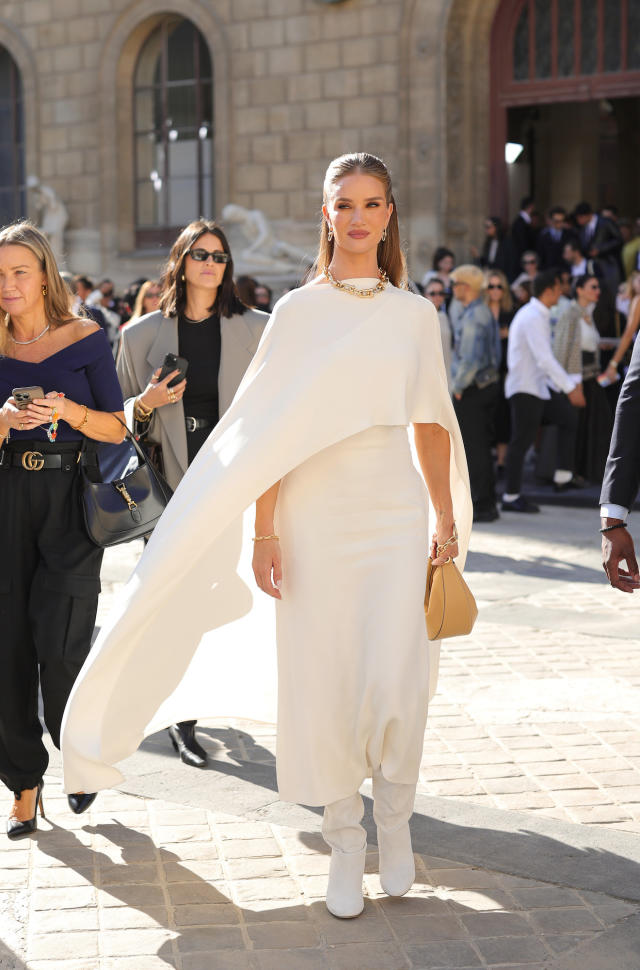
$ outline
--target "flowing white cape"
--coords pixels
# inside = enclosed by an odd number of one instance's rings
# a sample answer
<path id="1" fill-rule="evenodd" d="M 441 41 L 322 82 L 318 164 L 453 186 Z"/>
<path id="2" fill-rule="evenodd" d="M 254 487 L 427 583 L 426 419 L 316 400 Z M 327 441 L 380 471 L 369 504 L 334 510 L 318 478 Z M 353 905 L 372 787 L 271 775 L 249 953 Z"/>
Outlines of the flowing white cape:
<path id="1" fill-rule="evenodd" d="M 65 791 L 95 791 L 116 785 L 123 777 L 114 765 L 134 752 L 144 736 L 179 720 L 200 717 L 238 717 L 275 722 L 276 667 L 273 601 L 258 591 L 255 601 L 250 565 L 251 506 L 255 499 L 293 468 L 326 447 L 373 426 L 437 422 L 449 431 L 452 440 L 450 478 L 454 509 L 460 537 L 460 568 L 464 564 L 472 517 L 466 461 L 462 441 L 447 387 L 437 314 L 430 301 L 390 286 L 373 300 L 359 299 L 326 285 L 314 285 L 289 293 L 278 302 L 257 352 L 233 402 L 189 468 L 154 533 L 139 564 L 119 596 L 82 669 L 70 697 L 62 726 Z M 432 644 L 430 695 L 437 679 L 438 644 Z M 243 515 L 247 524 L 243 555 Z"/>

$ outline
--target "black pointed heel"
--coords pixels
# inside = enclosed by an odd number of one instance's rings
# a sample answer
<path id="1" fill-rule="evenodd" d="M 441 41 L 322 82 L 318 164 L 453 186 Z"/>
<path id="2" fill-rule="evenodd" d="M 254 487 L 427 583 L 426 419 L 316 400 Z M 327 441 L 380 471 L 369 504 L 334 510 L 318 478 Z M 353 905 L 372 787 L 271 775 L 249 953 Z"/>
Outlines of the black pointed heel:
<path id="1" fill-rule="evenodd" d="M 185 724 L 174 724 L 168 728 L 168 733 L 173 747 L 176 752 L 184 763 L 192 767 L 203 768 L 207 767 L 208 755 L 204 748 L 196 741 L 194 727 L 190 722 Z"/>
<path id="2" fill-rule="evenodd" d="M 97 796 L 97 793 L 72 793 L 67 796 L 68 804 L 73 813 L 77 815 L 81 814 L 87 810 L 95 800 Z"/>
<path id="3" fill-rule="evenodd" d="M 34 814 L 33 818 L 23 821 L 17 819 L 10 816 L 7 822 L 6 830 L 9 839 L 15 840 L 32 833 L 37 830 L 37 820 L 38 808 L 42 818 L 45 818 L 42 792 L 44 783 L 42 780 L 37 786 L 36 800 Z M 20 801 L 22 797 L 22 791 L 14 793 L 16 801 Z"/>

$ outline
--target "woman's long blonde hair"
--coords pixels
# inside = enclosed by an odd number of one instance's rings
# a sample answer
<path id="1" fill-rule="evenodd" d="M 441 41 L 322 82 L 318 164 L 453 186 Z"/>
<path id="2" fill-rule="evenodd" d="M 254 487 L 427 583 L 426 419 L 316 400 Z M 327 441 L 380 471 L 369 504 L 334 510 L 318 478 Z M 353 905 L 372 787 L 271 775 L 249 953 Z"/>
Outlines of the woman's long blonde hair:
<path id="1" fill-rule="evenodd" d="M 0 231 L 0 247 L 11 245 L 20 245 L 31 251 L 39 261 L 45 279 L 46 291 L 43 297 L 45 306 L 45 315 L 47 323 L 53 329 L 71 322 L 76 318 L 72 310 L 73 296 L 60 275 L 52 249 L 44 233 L 28 220 L 23 220 L 4 227 Z M 11 343 L 10 336 L 11 317 L 9 313 L 0 312 L 0 354 L 5 356 Z"/>
<path id="2" fill-rule="evenodd" d="M 491 277 L 498 277 L 503 288 L 500 306 L 500 310 L 504 312 L 510 312 L 513 308 L 513 300 L 510 287 L 506 276 L 503 271 L 497 269 L 485 270 L 485 301 L 489 306 L 489 292 L 488 287 Z"/>
<path id="3" fill-rule="evenodd" d="M 393 194 L 391 177 L 388 169 L 381 159 L 369 153 L 359 152 L 346 154 L 335 158 L 328 167 L 325 176 L 323 188 L 323 203 L 328 204 L 332 186 L 345 176 L 357 172 L 377 178 L 383 185 L 386 202 L 393 204 L 393 209 L 387 228 L 386 239 L 379 243 L 377 252 L 378 266 L 385 271 L 391 283 L 396 286 L 407 287 L 407 271 L 405 258 L 401 248 L 397 208 Z M 315 262 L 307 274 L 305 281 L 311 280 L 329 266 L 334 252 L 334 239 L 329 240 L 327 223 L 323 216 L 321 224 L 319 247 Z"/>
<path id="4" fill-rule="evenodd" d="M 152 280 L 146 280 L 141 286 L 136 297 L 131 316 L 128 322 L 138 318 L 146 314 L 144 303 L 146 297 L 149 290 L 155 286 L 159 288 L 159 282 Z"/>

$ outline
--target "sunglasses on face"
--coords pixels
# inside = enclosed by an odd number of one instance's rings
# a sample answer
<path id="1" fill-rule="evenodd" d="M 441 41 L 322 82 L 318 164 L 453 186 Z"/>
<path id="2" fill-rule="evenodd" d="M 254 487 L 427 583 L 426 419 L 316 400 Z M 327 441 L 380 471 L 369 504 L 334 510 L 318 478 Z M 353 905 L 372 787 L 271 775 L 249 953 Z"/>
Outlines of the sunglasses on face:
<path id="1" fill-rule="evenodd" d="M 498 283 L 490 283 L 487 288 L 491 290 L 492 289 L 494 289 L 502 291 L 504 288 L 502 284 Z"/>
<path id="2" fill-rule="evenodd" d="M 189 251 L 189 255 L 196 261 L 201 262 L 206 262 L 210 256 L 214 263 L 227 264 L 230 259 L 230 255 L 223 251 L 218 250 L 214 251 L 208 251 L 202 248 L 197 248 Z"/>
<path id="3" fill-rule="evenodd" d="M 533 259 L 527 259 L 523 260 L 523 262 L 525 265 L 530 264 L 537 264 L 537 260 Z"/>
<path id="4" fill-rule="evenodd" d="M 427 292 L 427 296 L 439 296 L 444 297 L 445 295 L 445 291 L 443 290 L 428 290 Z"/>
<path id="5" fill-rule="evenodd" d="M 148 291 L 146 294 L 146 298 L 159 298 L 161 294 L 157 291 Z"/>

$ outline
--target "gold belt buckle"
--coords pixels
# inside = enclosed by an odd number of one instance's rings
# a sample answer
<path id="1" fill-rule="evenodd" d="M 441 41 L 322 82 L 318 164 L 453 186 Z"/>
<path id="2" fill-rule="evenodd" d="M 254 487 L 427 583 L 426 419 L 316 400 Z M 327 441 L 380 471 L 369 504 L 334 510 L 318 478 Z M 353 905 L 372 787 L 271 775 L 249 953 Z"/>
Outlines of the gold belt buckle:
<path id="1" fill-rule="evenodd" d="M 40 471 L 44 466 L 44 457 L 41 452 L 33 451 L 25 451 L 22 456 L 22 465 L 24 469 L 31 471 Z"/>

